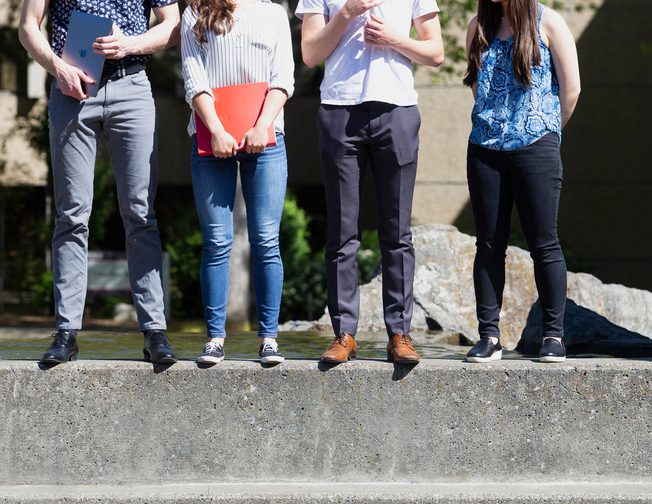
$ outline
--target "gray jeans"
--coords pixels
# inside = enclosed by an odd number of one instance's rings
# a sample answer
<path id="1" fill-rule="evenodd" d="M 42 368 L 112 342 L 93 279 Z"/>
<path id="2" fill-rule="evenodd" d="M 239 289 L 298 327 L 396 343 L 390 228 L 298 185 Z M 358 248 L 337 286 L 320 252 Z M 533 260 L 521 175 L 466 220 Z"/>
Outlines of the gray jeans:
<path id="1" fill-rule="evenodd" d="M 87 286 L 88 223 L 92 207 L 95 158 L 101 131 L 104 135 L 116 181 L 118 202 L 126 234 L 126 248 L 131 289 L 141 330 L 166 328 L 161 280 L 162 260 L 160 239 L 153 206 L 157 181 L 157 168 L 155 134 L 155 109 L 149 81 L 145 71 L 106 82 L 100 89 L 97 96 L 81 102 L 63 95 L 55 82 L 52 87 L 49 102 L 49 125 L 56 212 L 55 227 L 52 243 L 56 325 L 58 329 L 81 329 Z"/>

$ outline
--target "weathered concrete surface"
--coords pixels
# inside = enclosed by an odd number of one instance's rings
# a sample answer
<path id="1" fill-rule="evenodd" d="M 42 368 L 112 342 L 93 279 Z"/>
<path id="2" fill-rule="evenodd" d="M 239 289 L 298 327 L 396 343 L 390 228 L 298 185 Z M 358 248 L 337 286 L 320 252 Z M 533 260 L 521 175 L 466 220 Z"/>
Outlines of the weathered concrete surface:
<path id="1" fill-rule="evenodd" d="M 652 483 L 652 361 L 583 360 L 548 366 L 521 359 L 482 366 L 447 360 L 427 360 L 411 369 L 376 361 L 354 362 L 321 372 L 316 361 L 292 361 L 268 370 L 251 361 L 227 361 L 210 369 L 198 369 L 194 363 L 182 362 L 158 373 L 142 362 L 79 361 L 41 372 L 34 362 L 0 361 L 0 484 L 96 484 L 143 483 L 167 480 L 174 482 L 316 481 L 451 482 L 485 481 L 524 482 L 549 481 L 635 481 Z"/>
<path id="2" fill-rule="evenodd" d="M 413 232 L 416 260 L 414 295 L 413 329 L 441 328 L 458 332 L 471 342 L 479 340 L 475 307 L 475 298 L 472 273 L 475 254 L 475 238 L 459 232 L 454 226 L 434 224 L 414 227 Z M 606 345 L 591 347 L 590 343 L 605 334 L 609 340 L 609 346 L 616 355 L 631 354 L 645 348 L 645 355 L 652 356 L 652 293 L 644 290 L 628 288 L 621 285 L 605 284 L 591 275 L 568 273 L 568 298 L 585 308 L 579 321 L 572 318 L 579 313 L 571 309 L 567 314 L 565 326 L 565 340 L 571 347 L 577 343 L 598 354 Z M 501 316 L 501 342 L 506 348 L 515 349 L 525 330 L 533 340 L 531 344 L 540 344 L 540 320 L 527 317 L 538 298 L 534 277 L 532 261 L 528 251 L 515 247 L 508 247 L 506 263 L 506 279 Z M 360 288 L 360 310 L 359 331 L 384 331 L 382 304 L 381 279 L 379 276 Z M 327 330 L 331 324 L 327 313 L 312 325 L 297 325 L 302 330 Z M 636 345 L 628 347 L 631 338 L 626 333 L 638 333 Z M 287 330 L 295 330 L 291 323 L 282 327 Z M 620 331 L 614 330 L 614 325 L 619 327 Z"/>
<path id="3" fill-rule="evenodd" d="M 613 503 L 649 503 L 652 496 L 652 484 L 623 482 L 615 484 L 573 482 L 557 484 L 506 484 L 486 483 L 478 484 L 350 483 L 293 483 L 261 483 L 221 484 L 217 483 L 122 486 L 26 486 L 0 487 L 0 504 L 63 503 L 77 502 L 105 504 L 122 503 L 168 503 L 198 504 L 216 502 L 246 504 L 252 503 L 298 504 L 345 503 L 368 504 L 380 502 L 421 504 L 476 503 L 542 504 L 563 503 L 584 504 Z"/>

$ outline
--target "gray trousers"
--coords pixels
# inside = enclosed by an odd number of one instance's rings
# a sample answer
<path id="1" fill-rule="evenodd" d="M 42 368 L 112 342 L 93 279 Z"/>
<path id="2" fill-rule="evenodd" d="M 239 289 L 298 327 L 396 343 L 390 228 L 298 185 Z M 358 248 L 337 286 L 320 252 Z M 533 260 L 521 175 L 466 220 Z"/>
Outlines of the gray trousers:
<path id="1" fill-rule="evenodd" d="M 56 212 L 55 227 L 52 244 L 56 325 L 58 329 L 81 329 L 87 286 L 87 274 L 88 224 L 92 206 L 94 169 L 100 133 L 104 134 L 116 181 L 118 202 L 126 234 L 126 248 L 131 289 L 141 330 L 166 329 L 161 279 L 162 263 L 161 247 L 154 207 L 157 178 L 155 134 L 155 109 L 149 81 L 145 71 L 109 81 L 99 88 L 98 95 L 82 102 L 63 95 L 55 82 L 49 98 L 49 125 Z"/>
<path id="2" fill-rule="evenodd" d="M 380 102 L 366 102 L 359 105 L 347 106 L 321 105 L 318 116 L 320 154 L 327 201 L 327 239 L 325 255 L 328 290 L 328 308 L 335 334 L 346 333 L 356 335 L 359 313 L 359 288 L 357 254 L 360 244 L 359 219 L 362 188 L 366 166 L 370 165 L 374 177 L 377 196 L 378 233 L 382 257 L 382 281 L 384 318 L 388 334 L 409 334 L 413 308 L 414 253 L 410 224 L 418 155 L 420 116 L 416 106 L 402 107 Z"/>

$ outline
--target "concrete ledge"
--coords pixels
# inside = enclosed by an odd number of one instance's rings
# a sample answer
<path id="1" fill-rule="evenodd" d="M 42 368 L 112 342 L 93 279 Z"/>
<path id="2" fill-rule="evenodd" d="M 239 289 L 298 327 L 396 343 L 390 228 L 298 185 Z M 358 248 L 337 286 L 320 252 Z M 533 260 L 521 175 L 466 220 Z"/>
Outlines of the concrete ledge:
<path id="1" fill-rule="evenodd" d="M 606 360 L 582 359 L 551 366 L 525 360 L 504 361 L 489 365 L 473 365 L 456 361 L 426 360 L 412 370 L 378 361 L 357 361 L 322 372 L 315 361 L 290 361 L 273 369 L 262 369 L 257 362 L 228 360 L 210 369 L 198 369 L 194 363 L 182 362 L 162 371 L 142 362 L 82 361 L 41 371 L 34 362 L 3 361 L 0 369 L 0 484 L 100 484 L 172 482 L 321 481 L 447 482 L 498 481 L 517 483 L 543 481 L 631 481 L 652 484 L 652 361 Z"/>
<path id="2" fill-rule="evenodd" d="M 434 504 L 471 503 L 547 504 L 560 503 L 585 504 L 611 503 L 648 504 L 652 498 L 652 484 L 624 482 L 607 484 L 578 482 L 566 482 L 552 485 L 530 484 L 435 484 L 368 483 L 326 484 L 313 483 L 185 484 L 122 486 L 25 486 L 0 487 L 0 503 L 9 504 L 61 503 L 144 504 L 161 503 L 189 504 L 218 503 L 257 504 L 261 503 L 324 504 L 344 503 L 369 504 L 381 502 L 388 503 Z"/>

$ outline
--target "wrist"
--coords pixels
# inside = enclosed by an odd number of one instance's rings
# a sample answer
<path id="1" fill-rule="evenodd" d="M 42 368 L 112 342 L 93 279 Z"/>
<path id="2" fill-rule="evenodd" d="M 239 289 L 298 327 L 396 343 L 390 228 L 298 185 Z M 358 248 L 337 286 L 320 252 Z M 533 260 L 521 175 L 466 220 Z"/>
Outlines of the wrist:
<path id="1" fill-rule="evenodd" d="M 339 11 L 338 14 L 339 15 L 347 22 L 351 20 L 354 16 L 353 15 L 347 7 L 346 3 Z"/>
<path id="2" fill-rule="evenodd" d="M 57 79 L 60 79 L 61 74 L 66 68 L 69 65 L 63 61 L 60 57 L 53 53 L 50 59 L 51 74 Z"/>
<path id="3" fill-rule="evenodd" d="M 141 53 L 134 40 L 134 37 L 129 36 L 125 36 L 124 42 L 125 46 L 125 56 L 136 55 L 140 55 Z"/>

